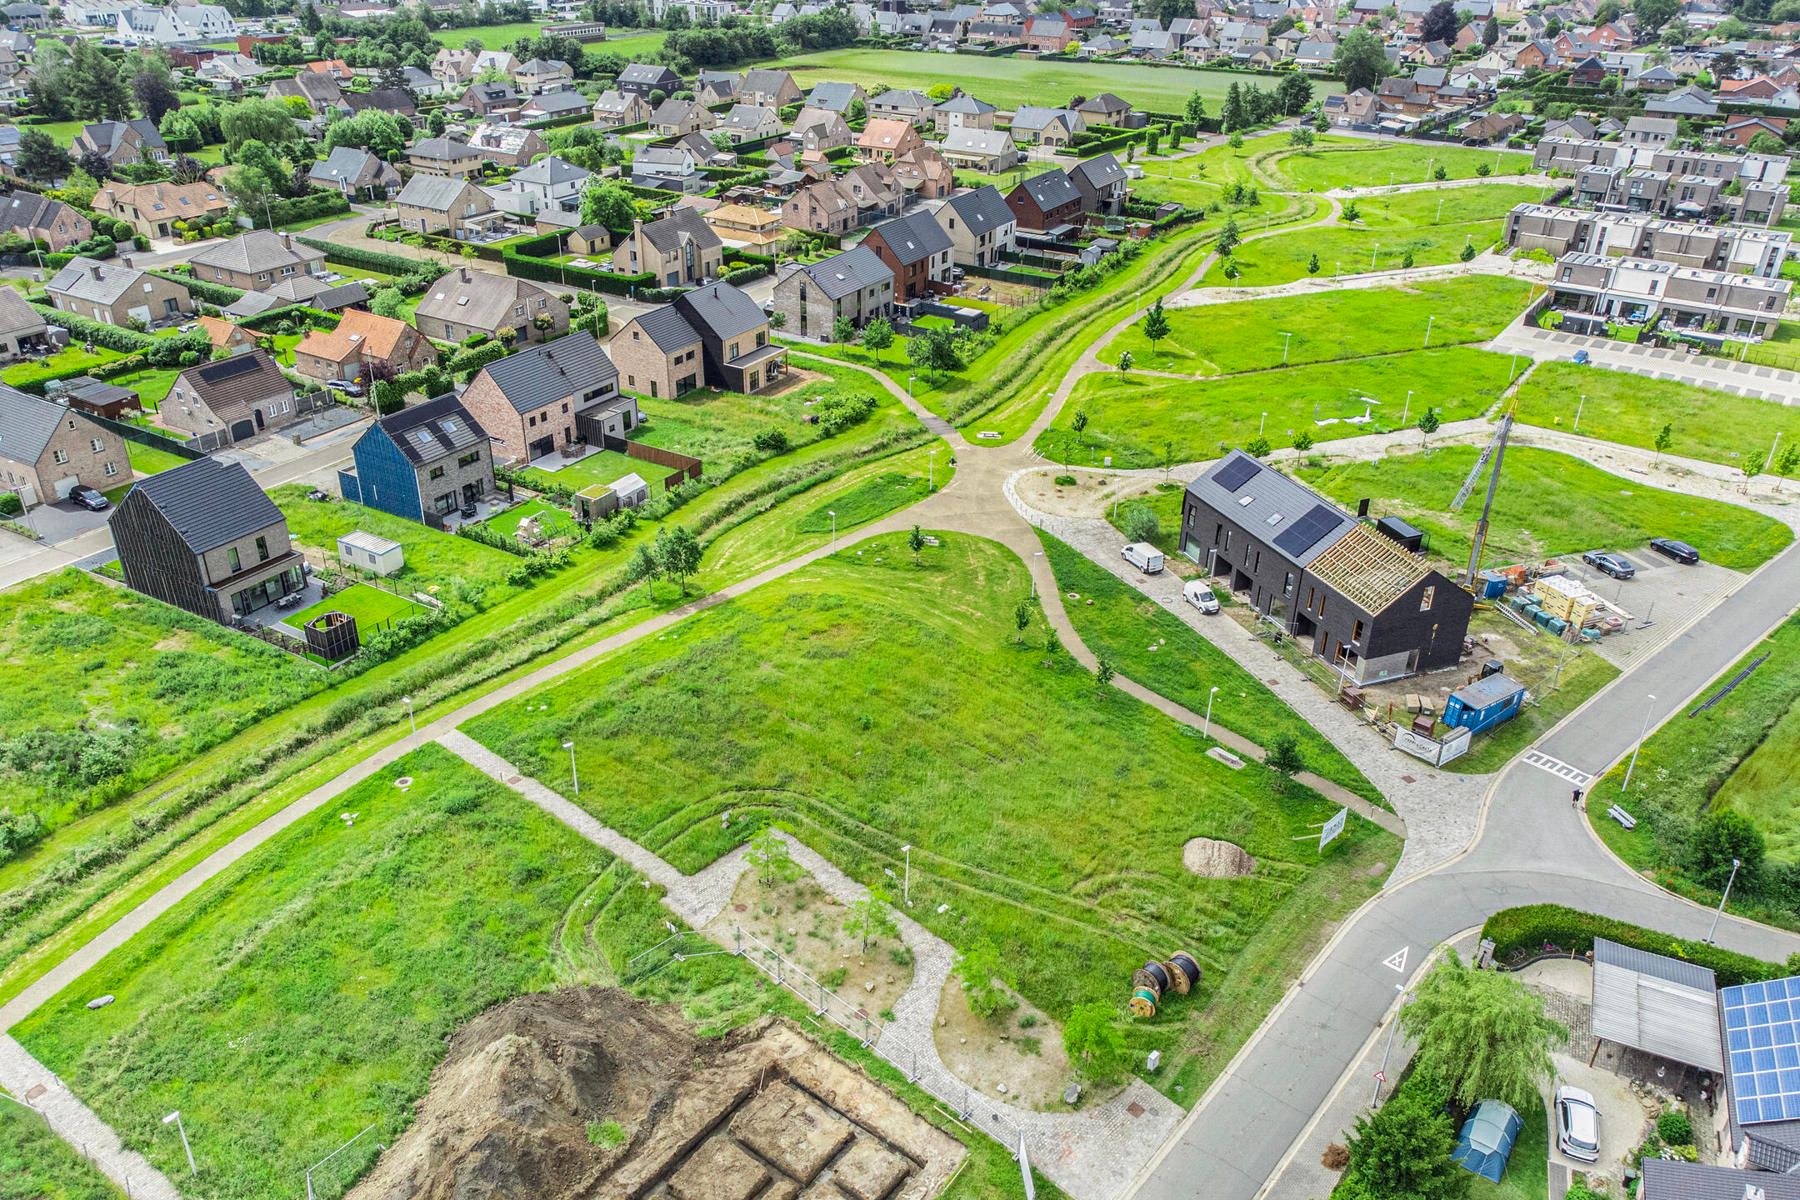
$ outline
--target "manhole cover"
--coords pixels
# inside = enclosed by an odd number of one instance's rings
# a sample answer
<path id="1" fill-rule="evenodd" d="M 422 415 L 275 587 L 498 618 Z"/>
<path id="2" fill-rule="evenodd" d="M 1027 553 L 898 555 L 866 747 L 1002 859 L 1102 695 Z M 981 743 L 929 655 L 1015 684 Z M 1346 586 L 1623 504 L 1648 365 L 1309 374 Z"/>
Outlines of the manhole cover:
<path id="1" fill-rule="evenodd" d="M 507 782 L 509 786 L 519 785 L 522 781 L 522 776 L 516 775 L 508 778 Z"/>
<path id="2" fill-rule="evenodd" d="M 24 1093 L 24 1098 L 28 1101 L 34 1101 L 47 1092 L 47 1086 L 43 1084 L 35 1084 Z"/>
<path id="3" fill-rule="evenodd" d="M 1409 775 L 1401 775 L 1401 781 L 1407 784 L 1413 784 L 1416 782 L 1415 778 Z"/>
<path id="4" fill-rule="evenodd" d="M 1132 1102 L 1127 1108 L 1127 1113 L 1134 1118 L 1139 1118 L 1144 1114 L 1145 1110 L 1141 1104 L 1137 1102 Z"/>

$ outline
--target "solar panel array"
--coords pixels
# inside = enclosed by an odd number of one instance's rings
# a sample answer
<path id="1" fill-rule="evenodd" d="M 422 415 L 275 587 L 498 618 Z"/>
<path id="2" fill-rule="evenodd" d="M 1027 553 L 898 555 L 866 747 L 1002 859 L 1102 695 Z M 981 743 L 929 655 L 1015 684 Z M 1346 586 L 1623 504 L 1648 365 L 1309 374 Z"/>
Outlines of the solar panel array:
<path id="1" fill-rule="evenodd" d="M 254 354 L 244 353 L 209 365 L 201 369 L 201 376 L 210 383 L 217 383 L 250 372 L 260 370 L 259 357 Z"/>
<path id="2" fill-rule="evenodd" d="M 1800 976 L 1725 988 L 1719 993 L 1725 1028 L 1727 1057 L 1737 1120 L 1742 1125 L 1800 1119 Z"/>
<path id="3" fill-rule="evenodd" d="M 1323 504 L 1315 504 L 1307 514 L 1275 539 L 1276 546 L 1291 556 L 1297 557 L 1305 553 L 1327 533 L 1339 524 L 1340 518 L 1334 510 Z"/>
<path id="4" fill-rule="evenodd" d="M 1234 493 L 1259 472 L 1260 468 L 1258 464 L 1247 459 L 1240 458 L 1225 463 L 1214 477 L 1215 482 L 1221 487 Z"/>

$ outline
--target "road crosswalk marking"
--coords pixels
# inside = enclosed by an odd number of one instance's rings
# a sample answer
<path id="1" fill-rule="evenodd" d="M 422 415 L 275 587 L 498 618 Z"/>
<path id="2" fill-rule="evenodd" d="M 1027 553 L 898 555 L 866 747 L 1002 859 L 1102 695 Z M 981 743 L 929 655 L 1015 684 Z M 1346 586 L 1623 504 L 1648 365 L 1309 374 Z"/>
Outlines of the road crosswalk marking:
<path id="1" fill-rule="evenodd" d="M 1527 752 L 1523 757 L 1524 762 L 1564 779 L 1577 786 L 1585 786 L 1593 780 L 1591 775 L 1560 760 L 1535 750 Z"/>

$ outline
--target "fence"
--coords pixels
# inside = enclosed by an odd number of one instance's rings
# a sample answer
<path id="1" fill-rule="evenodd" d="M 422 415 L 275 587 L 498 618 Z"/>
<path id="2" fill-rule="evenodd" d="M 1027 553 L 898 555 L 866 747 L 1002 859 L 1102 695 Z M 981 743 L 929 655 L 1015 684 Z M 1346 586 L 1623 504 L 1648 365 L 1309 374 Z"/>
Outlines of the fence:
<path id="1" fill-rule="evenodd" d="M 109 418 L 96 413 L 86 413 L 89 419 L 118 434 L 127 440 L 160 450 L 191 461 L 205 456 L 201 449 L 196 449 L 190 442 L 179 441 L 145 427 Z"/>
<path id="2" fill-rule="evenodd" d="M 741 927 L 733 925 L 731 950 L 723 949 L 695 932 L 678 933 L 630 960 L 621 978 L 628 983 L 690 959 L 725 953 L 741 957 L 801 1000 L 820 1018 L 828 1018 L 905 1076 L 908 1083 L 920 1088 L 949 1108 L 957 1119 L 994 1139 L 1016 1159 L 1023 1145 L 1041 1161 L 1048 1161 L 1049 1149 L 1026 1142 L 1026 1135 L 997 1105 L 943 1068 L 934 1046 L 921 1046 L 912 1038 L 833 991 L 792 960 Z"/>
<path id="3" fill-rule="evenodd" d="M 703 465 L 700 459 L 676 452 L 602 434 L 600 440 L 605 449 L 620 451 L 631 457 L 676 471 L 665 479 L 665 488 L 672 489 L 690 480 L 701 478 Z"/>

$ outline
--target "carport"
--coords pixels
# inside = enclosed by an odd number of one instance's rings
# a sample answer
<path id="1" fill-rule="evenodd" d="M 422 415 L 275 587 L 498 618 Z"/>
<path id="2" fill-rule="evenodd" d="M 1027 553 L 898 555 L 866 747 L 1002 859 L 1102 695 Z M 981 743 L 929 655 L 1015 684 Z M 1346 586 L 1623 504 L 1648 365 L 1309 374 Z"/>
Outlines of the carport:
<path id="1" fill-rule="evenodd" d="M 1723 1069 L 1717 988 L 1713 971 L 1695 964 L 1597 939 L 1594 946 L 1592 1031 L 1596 1039 L 1595 1054 L 1602 1039 L 1676 1063 L 1719 1074 Z"/>

